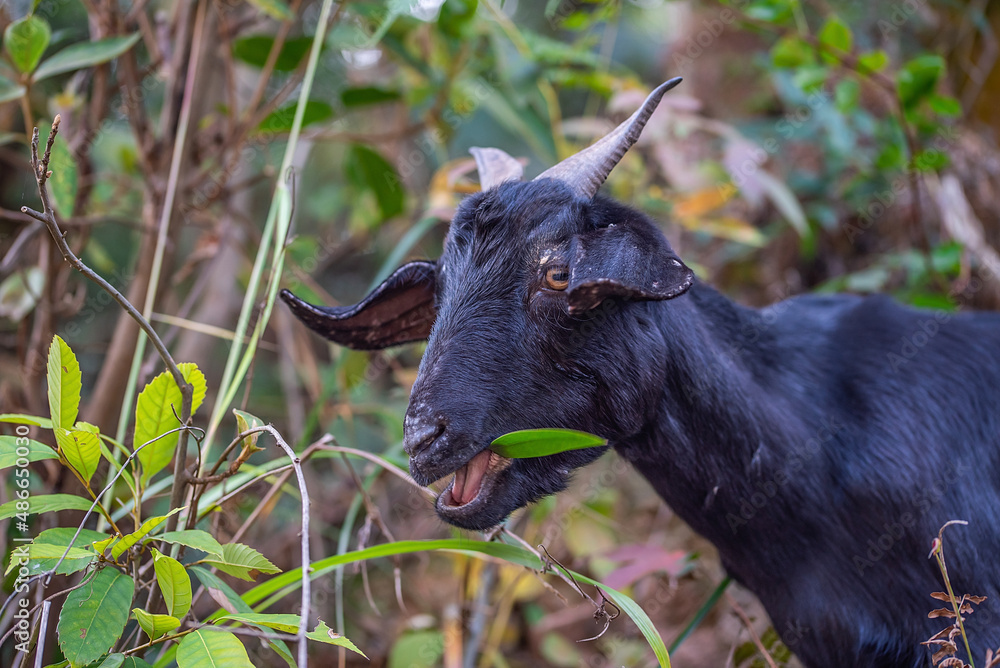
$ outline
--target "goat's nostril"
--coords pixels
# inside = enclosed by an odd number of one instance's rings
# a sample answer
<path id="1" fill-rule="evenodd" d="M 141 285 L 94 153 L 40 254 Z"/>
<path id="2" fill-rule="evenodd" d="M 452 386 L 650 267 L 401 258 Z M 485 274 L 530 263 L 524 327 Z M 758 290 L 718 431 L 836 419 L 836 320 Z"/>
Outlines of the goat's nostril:
<path id="1" fill-rule="evenodd" d="M 404 451 L 411 456 L 425 449 L 439 437 L 445 430 L 445 426 L 443 422 L 435 421 L 416 421 L 413 423 L 407 424 L 404 430 L 404 437 L 403 441 Z"/>

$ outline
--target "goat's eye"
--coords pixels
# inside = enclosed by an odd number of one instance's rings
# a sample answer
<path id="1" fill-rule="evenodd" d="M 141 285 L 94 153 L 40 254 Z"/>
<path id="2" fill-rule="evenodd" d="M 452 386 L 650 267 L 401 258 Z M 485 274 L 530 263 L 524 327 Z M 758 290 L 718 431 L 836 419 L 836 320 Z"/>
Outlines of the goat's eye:
<path id="1" fill-rule="evenodd" d="M 545 281 L 548 288 L 560 291 L 564 290 L 568 287 L 569 277 L 568 267 L 554 267 L 547 270 L 545 276 Z"/>

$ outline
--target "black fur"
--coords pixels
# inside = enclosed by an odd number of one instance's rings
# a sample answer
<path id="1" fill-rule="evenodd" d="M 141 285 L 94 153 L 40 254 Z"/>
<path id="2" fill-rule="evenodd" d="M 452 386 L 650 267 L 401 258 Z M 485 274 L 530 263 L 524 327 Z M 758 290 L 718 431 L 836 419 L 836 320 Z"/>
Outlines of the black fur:
<path id="1" fill-rule="evenodd" d="M 680 517 L 717 546 L 728 572 L 759 596 L 786 644 L 811 668 L 929 666 L 930 652 L 919 644 L 948 623 L 927 618 L 943 580 L 928 553 L 939 528 L 950 519 L 969 520 L 969 527 L 948 529 L 947 554 L 955 592 L 989 596 L 967 623 L 976 659 L 1000 641 L 1000 313 L 947 314 L 904 308 L 886 297 L 810 296 L 791 299 L 762 310 L 740 307 L 690 276 L 651 220 L 629 208 L 603 198 L 583 202 L 557 181 L 508 183 L 466 199 L 453 222 L 434 280 L 436 315 L 405 423 L 413 477 L 425 484 L 457 470 L 501 434 L 524 428 L 565 427 L 599 434 L 639 470 Z M 513 461 L 486 481 L 479 498 L 457 509 L 439 501 L 438 512 L 447 522 L 473 530 L 493 527 L 518 508 L 564 488 L 572 469 L 598 458 L 600 449 Z M 545 256 L 563 257 L 581 273 L 565 292 L 542 289 Z M 597 249 L 602 280 L 587 280 L 570 250 L 580 247 Z M 641 279 L 642 267 L 652 267 L 671 284 L 656 293 Z"/>

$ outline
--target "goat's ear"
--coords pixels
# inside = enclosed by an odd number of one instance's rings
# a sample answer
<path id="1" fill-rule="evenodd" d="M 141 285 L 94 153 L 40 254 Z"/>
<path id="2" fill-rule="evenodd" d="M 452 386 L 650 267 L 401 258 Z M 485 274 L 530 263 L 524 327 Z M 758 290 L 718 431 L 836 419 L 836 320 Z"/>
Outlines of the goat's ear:
<path id="1" fill-rule="evenodd" d="M 352 306 L 334 307 L 315 306 L 301 300 L 287 290 L 282 290 L 280 297 L 291 309 L 294 315 L 311 329 L 330 340 L 353 349 L 362 350 L 375 350 L 428 338 L 436 313 L 434 303 L 435 263 L 426 261 L 416 261 L 403 265 L 398 269 L 359 303 Z"/>
<path id="2" fill-rule="evenodd" d="M 609 225 L 574 237 L 570 243 L 568 299 L 570 313 L 579 313 L 594 308 L 611 296 L 636 300 L 664 300 L 676 297 L 687 291 L 693 283 L 694 274 L 673 251 L 661 233 L 651 226 L 624 223 Z"/>

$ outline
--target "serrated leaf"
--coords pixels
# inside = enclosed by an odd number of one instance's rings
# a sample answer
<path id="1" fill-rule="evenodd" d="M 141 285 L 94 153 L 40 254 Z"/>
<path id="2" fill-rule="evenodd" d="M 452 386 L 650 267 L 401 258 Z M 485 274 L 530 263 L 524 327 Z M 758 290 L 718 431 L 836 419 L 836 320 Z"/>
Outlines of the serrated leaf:
<path id="1" fill-rule="evenodd" d="M 31 543 L 18 548 L 24 551 L 17 554 L 26 554 L 29 560 L 29 574 L 33 575 L 50 570 L 55 567 L 65 552 L 66 556 L 60 565 L 57 574 L 70 574 L 84 569 L 92 562 L 96 560 L 97 555 L 91 551 L 76 547 L 67 550 L 66 546 L 43 543 Z M 4 573 L 4 577 L 20 565 L 19 560 L 12 558 Z"/>
<path id="2" fill-rule="evenodd" d="M 92 545 L 96 552 L 100 554 L 104 554 L 107 548 L 113 543 L 117 542 L 121 537 L 117 535 L 113 535 L 99 540 L 95 540 Z"/>
<path id="3" fill-rule="evenodd" d="M 160 516 L 149 518 L 134 532 L 124 536 L 111 550 L 111 558 L 116 561 L 120 556 L 162 523 L 169 517 L 179 512 L 183 508 L 176 508 L 165 516 Z"/>
<path id="4" fill-rule="evenodd" d="M 125 655 L 121 653 L 113 653 L 106 657 L 97 668 L 120 668 L 124 663 L 126 659 Z"/>
<path id="5" fill-rule="evenodd" d="M 209 533 L 201 530 L 192 529 L 167 532 L 153 537 L 154 540 L 161 541 L 172 544 L 177 544 L 196 549 L 221 558 L 223 554 L 223 549 L 221 544 Z"/>
<path id="6" fill-rule="evenodd" d="M 562 452 L 587 448 L 607 446 L 607 439 L 581 431 L 562 429 L 530 429 L 512 432 L 499 437 L 491 443 L 490 449 L 502 456 L 510 458 L 529 458 L 546 456 Z"/>
<path id="7" fill-rule="evenodd" d="M 92 432 L 78 429 L 67 429 L 59 427 L 54 430 L 56 441 L 62 454 L 71 467 L 76 470 L 88 485 L 91 478 L 96 471 L 101 458 L 100 437 Z"/>
<path id="8" fill-rule="evenodd" d="M 306 637 L 312 640 L 343 647 L 361 655 L 367 659 L 368 657 L 360 650 L 346 637 L 334 631 L 327 626 L 323 620 L 319 620 L 317 627 L 312 631 L 306 634 Z"/>
<path id="9" fill-rule="evenodd" d="M 77 420 L 82 384 L 79 364 L 74 353 L 61 337 L 55 335 L 51 344 L 48 355 L 47 369 L 48 398 L 53 428 L 71 429 Z"/>
<path id="10" fill-rule="evenodd" d="M 280 573 L 281 569 L 277 567 L 268 560 L 258 551 L 246 545 L 239 543 L 231 543 L 223 545 L 223 559 L 206 558 L 203 562 L 213 565 L 223 572 L 238 578 L 249 581 L 254 581 L 258 573 Z"/>
<path id="11" fill-rule="evenodd" d="M 12 22 L 7 28 L 4 34 L 4 47 L 11 61 L 20 72 L 27 73 L 34 70 L 51 39 L 51 30 L 48 23 L 41 17 L 30 15 L 22 19 Z"/>
<path id="12" fill-rule="evenodd" d="M 889 61 L 888 55 L 883 50 L 876 50 L 860 55 L 858 58 L 859 70 L 863 73 L 877 73 L 886 67 Z"/>
<path id="13" fill-rule="evenodd" d="M 285 633 L 294 634 L 298 633 L 301 616 L 295 614 L 277 613 L 230 613 L 212 621 L 216 623 L 224 621 L 233 621 L 270 628 Z"/>
<path id="14" fill-rule="evenodd" d="M 53 145 L 52 149 L 50 167 L 52 174 L 49 181 L 56 211 L 65 218 L 71 217 L 78 189 L 78 172 L 76 163 L 65 141 L 56 141 Z"/>
<path id="15" fill-rule="evenodd" d="M 24 86 L 18 84 L 4 77 L 0 77 L 0 103 L 8 102 L 14 100 L 20 99 L 24 94 L 26 90 Z"/>
<path id="16" fill-rule="evenodd" d="M 818 37 L 820 43 L 837 51 L 848 53 L 852 51 L 853 39 L 851 29 L 836 16 L 832 16 L 824 25 L 819 32 Z M 824 60 L 831 64 L 837 63 L 839 59 L 828 53 L 821 53 Z"/>
<path id="17" fill-rule="evenodd" d="M 207 589 L 214 600 L 230 612 L 254 614 L 253 609 L 226 583 L 213 573 L 207 569 L 196 566 L 190 567 L 203 586 Z M 295 668 L 296 664 L 286 643 L 280 639 L 268 638 L 267 641 L 274 650 L 288 663 L 290 667 Z"/>
<path id="18" fill-rule="evenodd" d="M 236 636 L 229 632 L 218 629 L 199 629 L 184 636 L 177 649 L 176 660 L 179 668 L 253 668 L 245 648 Z"/>
<path id="19" fill-rule="evenodd" d="M 179 561 L 161 553 L 153 547 L 154 568 L 158 584 L 168 611 L 174 617 L 183 618 L 190 609 L 192 600 L 192 591 L 190 577 L 184 567 Z"/>
<path id="20" fill-rule="evenodd" d="M 107 62 L 125 53 L 135 45 L 141 37 L 140 33 L 135 33 L 129 36 L 114 37 L 91 42 L 83 42 L 72 45 L 60 51 L 47 59 L 39 65 L 32 78 L 35 82 L 63 73 L 82 69 Z"/>
<path id="21" fill-rule="evenodd" d="M 66 598 L 59 619 L 57 629 L 59 644 L 64 656 L 75 666 L 82 666 L 97 660 L 120 638 L 126 624 L 134 590 L 134 580 L 115 569 L 108 567 L 101 570 L 86 584 L 70 592 Z"/>
<path id="22" fill-rule="evenodd" d="M 29 463 L 49 459 L 58 459 L 58 454 L 50 447 L 35 440 L 19 437 L 4 435 L 0 435 L 0 470 L 15 466 L 18 460 L 24 457 Z M 28 444 L 18 445 L 18 441 L 22 439 L 26 440 Z M 18 455 L 19 450 L 23 454 L 26 450 L 28 454 Z"/>
<path id="23" fill-rule="evenodd" d="M 54 494 L 50 495 L 33 495 L 30 499 L 30 513 L 34 515 L 63 510 L 89 510 L 92 502 L 82 497 L 70 494 Z M 0 505 L 0 520 L 11 518 L 18 512 L 17 504 L 22 502 L 16 499 Z"/>
<path id="24" fill-rule="evenodd" d="M 136 408 L 136 422 L 133 449 L 142 448 L 136 457 L 142 465 L 142 485 L 146 484 L 150 478 L 169 464 L 173 457 L 178 439 L 176 431 L 143 447 L 146 443 L 181 425 L 174 413 L 181 416 L 182 404 L 181 391 L 169 373 L 165 371 L 154 378 L 139 395 Z M 183 377 L 194 386 L 192 406 L 192 416 L 203 401 L 206 390 L 205 377 L 194 363 L 183 363 L 178 365 Z"/>
<path id="25" fill-rule="evenodd" d="M 143 631 L 147 634 L 151 640 L 156 640 L 164 634 L 177 628 L 180 626 L 180 620 L 170 615 L 158 614 L 151 614 L 140 608 L 134 608 L 132 612 Z"/>
<path id="26" fill-rule="evenodd" d="M 272 17 L 279 20 L 285 21 L 294 18 L 294 15 L 286 4 L 280 0 L 248 0 L 251 4 Z"/>

